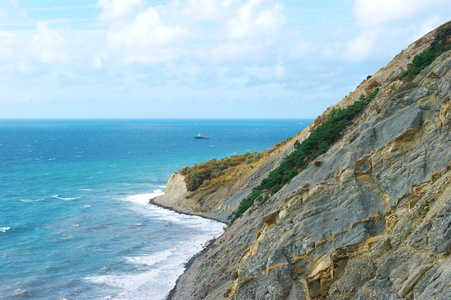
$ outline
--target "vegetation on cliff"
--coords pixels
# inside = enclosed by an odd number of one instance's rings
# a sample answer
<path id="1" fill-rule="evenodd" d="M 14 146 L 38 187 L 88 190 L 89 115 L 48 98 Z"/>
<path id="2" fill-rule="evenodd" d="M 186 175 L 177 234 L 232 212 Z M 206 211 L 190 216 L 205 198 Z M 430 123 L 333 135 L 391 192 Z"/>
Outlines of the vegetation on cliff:
<path id="1" fill-rule="evenodd" d="M 410 80 L 414 78 L 418 74 L 425 68 L 430 65 L 433 61 L 443 53 L 451 49 L 451 24 L 438 29 L 434 39 L 431 43 L 429 47 L 424 51 L 414 57 L 411 64 L 409 64 L 407 70 L 400 75 L 400 79 L 406 78 Z"/>
<path id="2" fill-rule="evenodd" d="M 227 174 L 231 167 L 232 168 L 244 164 L 250 164 L 256 162 L 261 159 L 265 155 L 262 153 L 255 152 L 253 153 L 246 153 L 242 155 L 237 155 L 225 158 L 218 160 L 214 159 L 204 163 L 197 164 L 191 167 L 186 167 L 181 169 L 180 173 L 185 176 L 186 187 L 188 191 L 195 191 L 205 182 L 217 179 Z"/>
<path id="3" fill-rule="evenodd" d="M 344 109 L 337 109 L 333 108 L 327 117 L 327 119 L 312 132 L 308 138 L 301 143 L 297 140 L 294 145 L 295 150 L 290 154 L 286 156 L 281 164 L 269 174 L 267 178 L 263 179 L 260 185 L 256 186 L 248 196 L 241 201 L 239 206 L 229 217 L 232 223 L 238 218 L 242 216 L 245 211 L 253 205 L 256 199 L 263 204 L 272 195 L 278 191 L 301 171 L 307 167 L 309 162 L 313 161 L 320 155 L 326 152 L 333 143 L 342 136 L 342 134 L 346 127 L 352 124 L 352 119 L 368 105 L 372 101 L 379 91 L 377 87 L 372 93 L 360 97 L 361 100 L 355 102 Z"/>
<path id="4" fill-rule="evenodd" d="M 245 166 L 252 165 L 282 146 L 287 142 L 293 138 L 289 136 L 287 139 L 278 143 L 269 149 L 265 150 L 261 152 L 247 153 L 240 155 L 236 155 L 218 160 L 214 159 L 208 161 L 204 163 L 197 164 L 191 167 L 185 167 L 178 172 L 185 176 L 185 181 L 187 190 L 193 192 L 197 191 L 202 185 L 207 186 L 211 184 L 217 184 L 221 182 L 227 182 L 240 173 Z"/>

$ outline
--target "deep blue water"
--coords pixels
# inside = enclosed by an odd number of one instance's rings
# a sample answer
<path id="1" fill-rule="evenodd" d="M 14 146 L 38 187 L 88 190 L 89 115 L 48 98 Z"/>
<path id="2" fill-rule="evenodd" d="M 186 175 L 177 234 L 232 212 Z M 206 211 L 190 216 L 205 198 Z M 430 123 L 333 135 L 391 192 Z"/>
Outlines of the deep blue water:
<path id="1" fill-rule="evenodd" d="M 181 168 L 214 158 L 219 159 L 230 155 L 264 150 L 305 128 L 313 120 L 0 120 L 0 298 L 18 295 L 38 299 L 163 299 L 183 271 L 183 264 L 208 241 L 222 232 L 223 224 L 197 217 L 182 215 L 147 204 L 149 199 L 161 193 L 170 175 Z M 200 133 L 211 138 L 207 140 L 195 140 L 194 136 Z"/>

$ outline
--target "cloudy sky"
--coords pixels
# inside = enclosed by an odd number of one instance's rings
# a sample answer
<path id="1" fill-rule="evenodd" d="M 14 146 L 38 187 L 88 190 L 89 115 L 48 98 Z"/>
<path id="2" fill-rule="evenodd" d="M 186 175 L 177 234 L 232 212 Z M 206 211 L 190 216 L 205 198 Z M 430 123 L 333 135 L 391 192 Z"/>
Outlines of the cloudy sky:
<path id="1" fill-rule="evenodd" d="M 451 15 L 451 2 L 446 0 L 169 0 L 0 0 L 0 118 L 314 118 L 353 90 L 365 78 L 387 64 L 394 56 L 424 34 L 448 20 Z"/>

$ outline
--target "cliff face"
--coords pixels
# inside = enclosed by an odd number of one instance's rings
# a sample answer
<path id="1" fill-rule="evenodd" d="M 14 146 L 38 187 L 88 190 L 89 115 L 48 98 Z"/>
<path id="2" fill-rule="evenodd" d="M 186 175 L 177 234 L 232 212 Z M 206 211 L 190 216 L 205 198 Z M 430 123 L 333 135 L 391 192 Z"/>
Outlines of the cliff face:
<path id="1" fill-rule="evenodd" d="M 179 280 L 174 299 L 451 299 L 451 259 L 449 255 L 451 244 L 451 71 L 451 51 L 445 52 L 410 82 L 395 79 L 406 67 L 411 53 L 426 49 L 433 36 L 433 31 L 401 53 L 388 65 L 362 84 L 335 107 L 343 107 L 355 101 L 364 92 L 377 84 L 381 91 L 346 131 L 343 138 L 262 205 L 256 204 L 232 224 L 204 255 L 200 256 Z M 204 214 L 224 218 L 255 185 L 289 153 L 293 143 L 289 143 L 251 172 L 243 175 L 240 181 L 234 182 L 204 199 L 215 199 L 213 204 L 205 205 Z M 166 195 L 159 199 L 160 204 L 193 211 L 202 209 L 202 200 L 189 198 L 181 183 L 183 178 L 176 174 L 167 188 Z M 325 117 L 327 111 L 292 141 L 306 138 Z"/>

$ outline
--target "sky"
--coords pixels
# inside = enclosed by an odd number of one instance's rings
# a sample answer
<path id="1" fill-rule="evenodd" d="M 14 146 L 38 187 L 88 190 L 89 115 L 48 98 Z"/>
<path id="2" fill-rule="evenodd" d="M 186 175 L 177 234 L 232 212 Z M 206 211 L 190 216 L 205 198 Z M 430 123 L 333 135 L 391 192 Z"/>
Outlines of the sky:
<path id="1" fill-rule="evenodd" d="M 167 0 L 0 0 L 0 118 L 296 118 L 314 118 L 355 89 L 363 79 L 385 66 L 393 57 L 427 32 L 451 19 L 451 0 Z"/>

